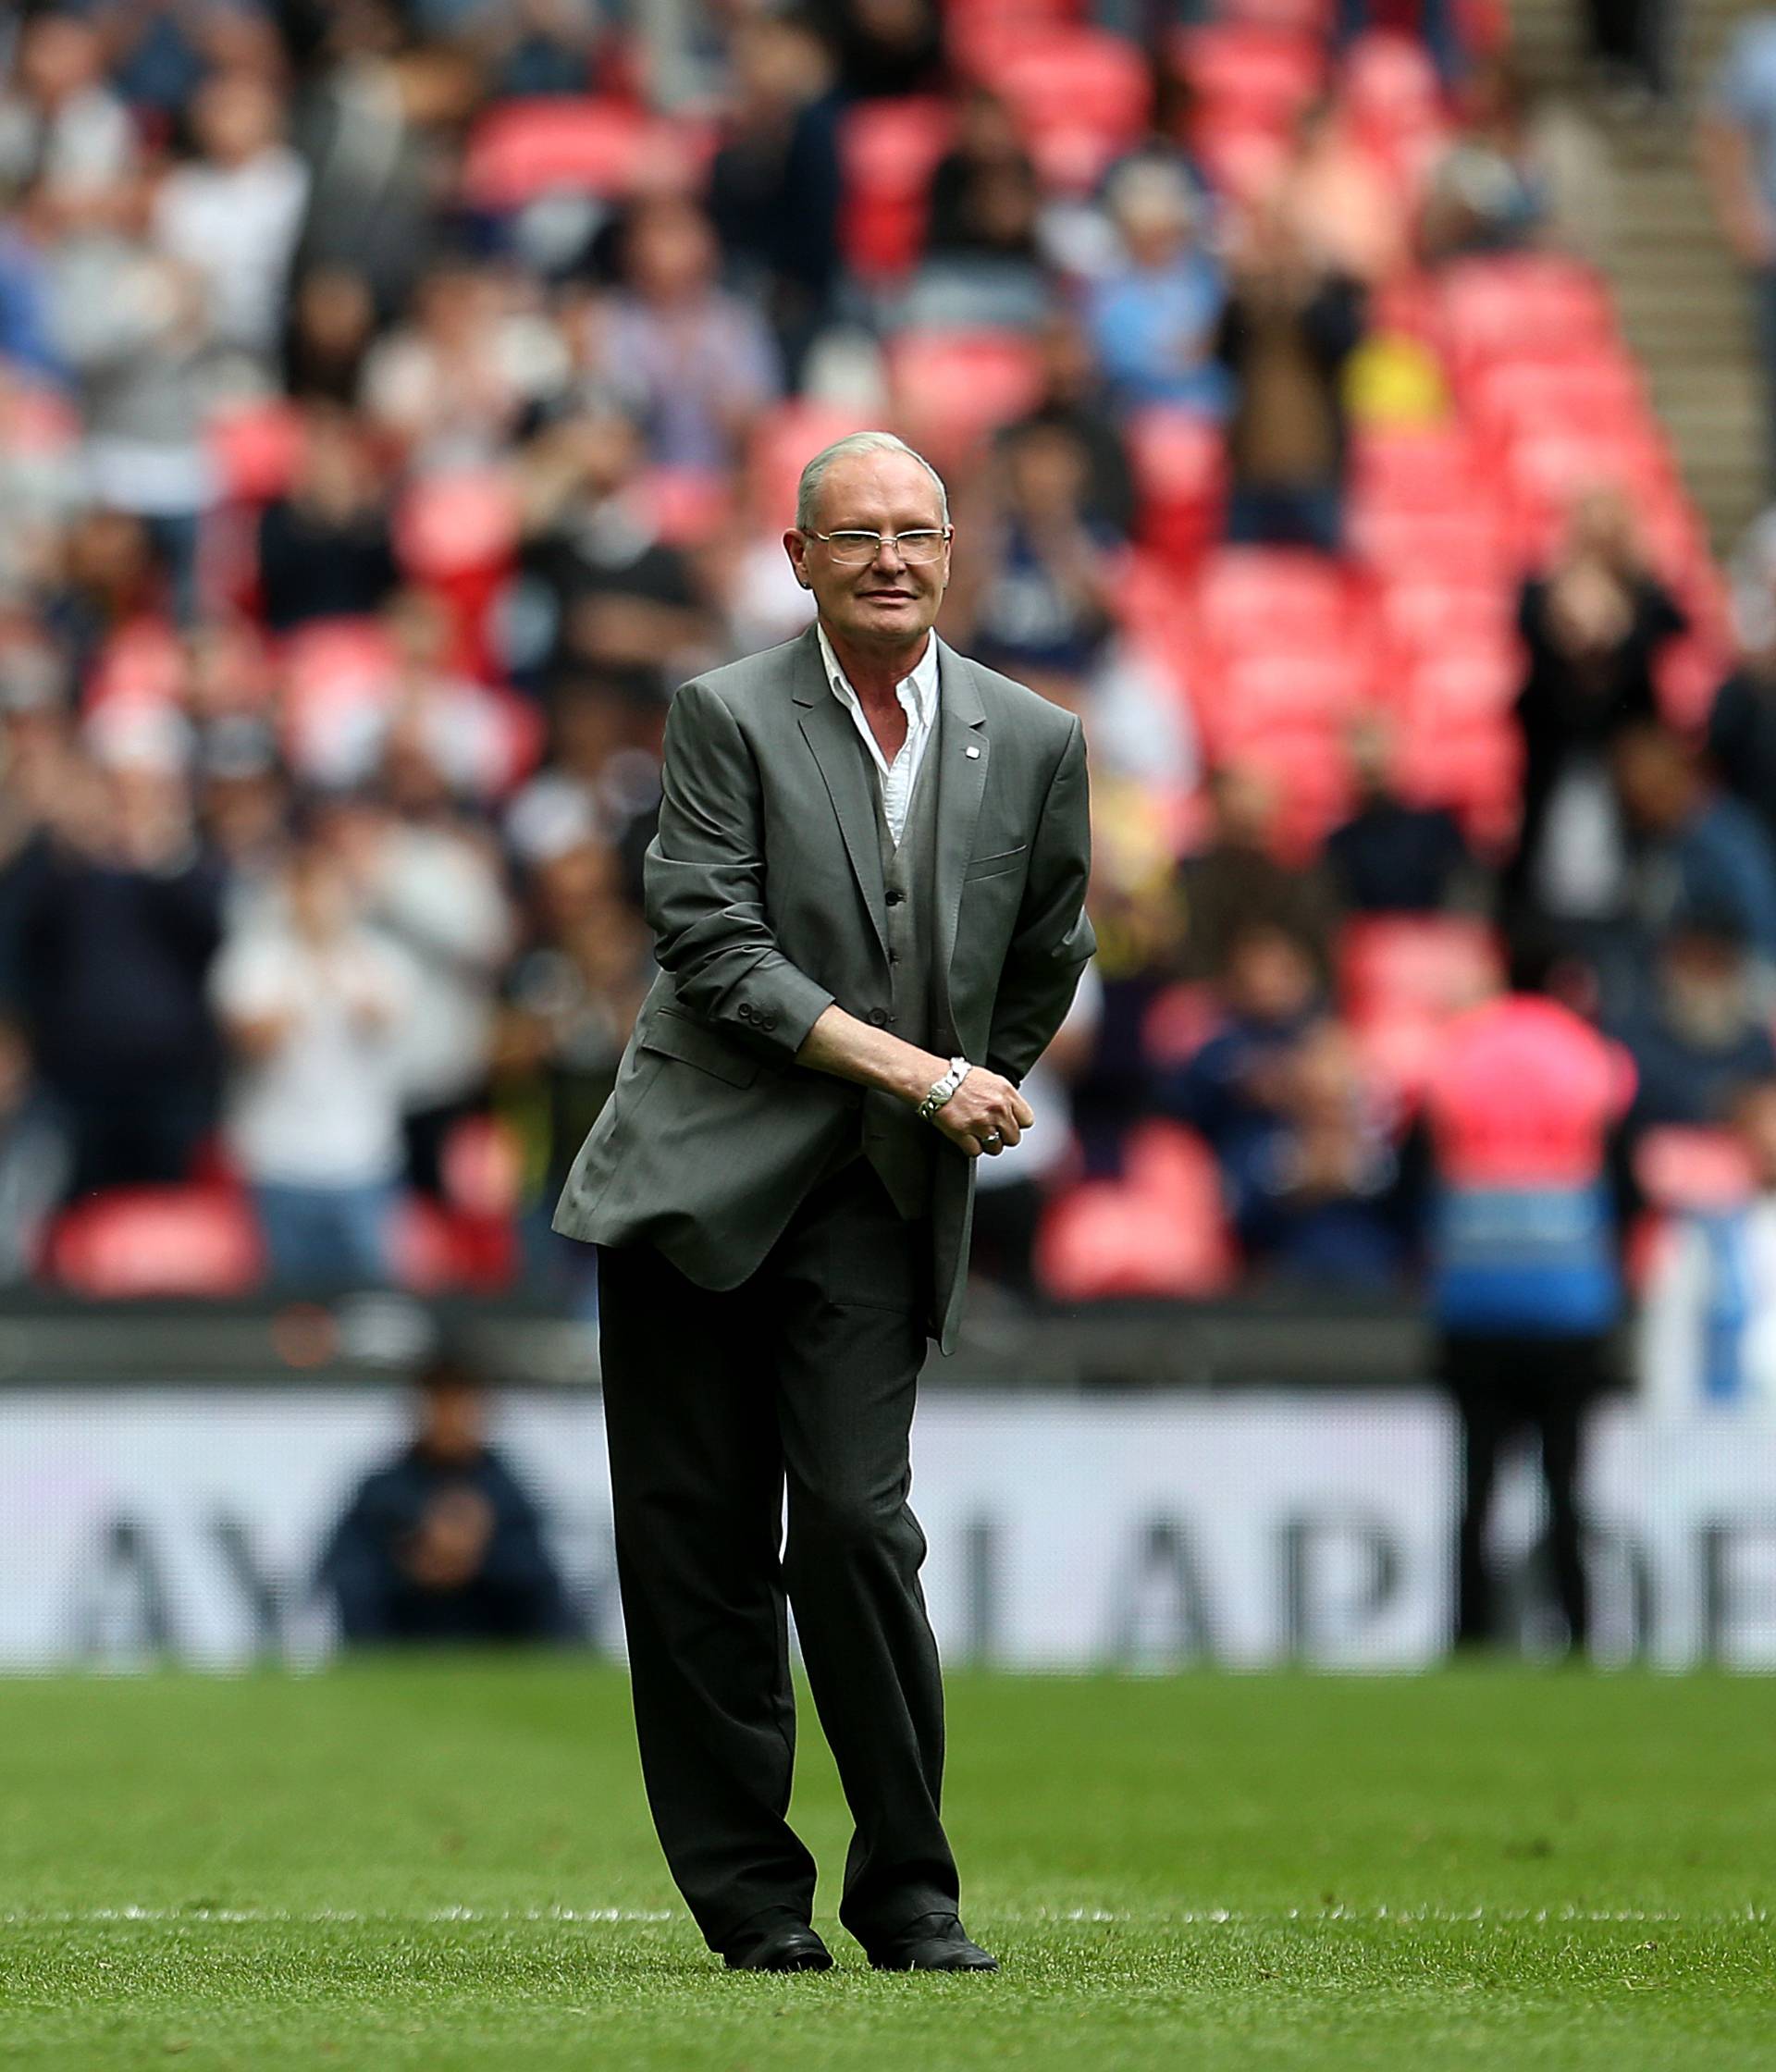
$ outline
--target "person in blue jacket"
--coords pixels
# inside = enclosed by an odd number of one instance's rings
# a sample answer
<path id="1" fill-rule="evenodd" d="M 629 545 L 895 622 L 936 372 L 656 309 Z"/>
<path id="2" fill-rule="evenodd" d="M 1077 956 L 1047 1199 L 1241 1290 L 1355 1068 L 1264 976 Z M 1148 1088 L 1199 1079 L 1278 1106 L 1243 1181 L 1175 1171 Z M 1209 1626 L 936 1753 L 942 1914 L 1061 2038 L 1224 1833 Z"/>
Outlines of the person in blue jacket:
<path id="1" fill-rule="evenodd" d="M 364 1477 L 330 1536 L 318 1570 L 317 1584 L 335 1602 L 341 1639 L 348 1646 L 567 1641 L 579 1637 L 576 1619 L 548 1544 L 539 1510 L 486 1437 L 486 1398 L 479 1375 L 458 1352 L 439 1351 L 417 1375 L 419 1419 L 413 1439 L 394 1459 Z"/>

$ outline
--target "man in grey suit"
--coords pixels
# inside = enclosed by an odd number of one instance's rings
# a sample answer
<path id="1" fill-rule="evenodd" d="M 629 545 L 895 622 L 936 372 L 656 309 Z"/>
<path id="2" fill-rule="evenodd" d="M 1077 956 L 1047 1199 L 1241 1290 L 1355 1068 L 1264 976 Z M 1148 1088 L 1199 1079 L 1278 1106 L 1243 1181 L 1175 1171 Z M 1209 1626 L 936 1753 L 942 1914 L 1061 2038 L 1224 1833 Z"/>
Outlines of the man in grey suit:
<path id="1" fill-rule="evenodd" d="M 994 1969 L 959 1924 L 956 1870 L 940 1819 L 944 1708 L 938 1660 L 918 1578 L 926 1543 L 908 1504 L 910 1418 L 928 1336 L 953 1350 L 965 1284 L 975 1158 L 1016 1142 L 1033 1118 L 1017 1086 L 1059 1027 L 1095 942 L 1083 908 L 1090 860 L 1085 749 L 1077 718 L 949 649 L 931 631 L 950 573 L 948 499 L 933 469 L 897 438 L 873 432 L 842 441 L 808 463 L 785 549 L 819 615 L 802 637 L 684 684 L 668 715 L 660 830 L 645 858 L 646 905 L 660 963 L 606 1107 L 569 1175 L 554 1227 L 598 1246 L 601 1363 L 622 1592 L 644 1779 L 669 1866 L 708 1942 L 735 1968 L 824 1969 L 832 1958 L 810 1925 L 816 1866 L 787 1823 L 795 1726 L 785 1608 L 793 1605 L 809 1681 L 855 1819 L 840 1918 L 882 1968 Z"/>

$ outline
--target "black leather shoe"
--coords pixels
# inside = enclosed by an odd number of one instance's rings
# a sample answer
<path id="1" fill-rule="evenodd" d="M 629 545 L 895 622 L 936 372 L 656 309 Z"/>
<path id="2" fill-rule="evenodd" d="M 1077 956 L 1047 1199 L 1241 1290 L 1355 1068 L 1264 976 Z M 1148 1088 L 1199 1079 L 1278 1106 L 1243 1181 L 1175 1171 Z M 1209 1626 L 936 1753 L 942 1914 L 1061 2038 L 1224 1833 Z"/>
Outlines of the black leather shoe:
<path id="1" fill-rule="evenodd" d="M 822 1971 L 831 1968 L 833 1961 L 823 1941 L 810 1927 L 791 1922 L 769 1930 L 751 1942 L 723 1953 L 725 1965 L 729 1969 L 776 1972 Z"/>
<path id="2" fill-rule="evenodd" d="M 993 1972 L 999 1968 L 996 1959 L 968 1938 L 956 1915 L 931 1914 L 914 1921 L 890 1942 L 869 1950 L 870 1965 L 876 1969 Z"/>

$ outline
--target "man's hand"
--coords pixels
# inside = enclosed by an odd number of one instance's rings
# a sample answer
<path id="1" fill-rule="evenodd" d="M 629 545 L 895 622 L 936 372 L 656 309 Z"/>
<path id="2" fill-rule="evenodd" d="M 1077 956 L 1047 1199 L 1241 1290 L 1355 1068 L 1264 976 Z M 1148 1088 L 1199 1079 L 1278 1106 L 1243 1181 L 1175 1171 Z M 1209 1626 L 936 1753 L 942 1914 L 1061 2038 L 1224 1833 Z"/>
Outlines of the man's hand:
<path id="1" fill-rule="evenodd" d="M 833 1004 L 822 1010 L 796 1054 L 797 1064 L 885 1091 L 917 1106 L 946 1072 L 949 1059 L 928 1053 L 854 1017 Z M 947 1103 L 931 1116 L 931 1122 L 969 1156 L 996 1155 L 1033 1123 L 1033 1113 L 1009 1080 L 981 1066 L 974 1066 Z"/>
<path id="2" fill-rule="evenodd" d="M 1022 1130 L 1033 1125 L 1033 1111 L 1009 1080 L 983 1067 L 974 1066 L 951 1097 L 931 1118 L 934 1126 L 969 1156 L 996 1155 L 1006 1147 L 1019 1141 Z"/>

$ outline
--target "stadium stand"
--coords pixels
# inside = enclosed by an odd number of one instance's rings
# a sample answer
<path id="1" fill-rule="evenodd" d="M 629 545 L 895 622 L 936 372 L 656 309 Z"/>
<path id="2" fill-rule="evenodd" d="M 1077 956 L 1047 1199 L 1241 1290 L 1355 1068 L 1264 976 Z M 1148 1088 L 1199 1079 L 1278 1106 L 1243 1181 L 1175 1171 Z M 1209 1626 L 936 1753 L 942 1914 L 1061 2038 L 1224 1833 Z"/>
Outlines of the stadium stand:
<path id="1" fill-rule="evenodd" d="M 796 631 L 804 610 L 775 548 L 808 455 L 860 426 L 888 422 L 945 470 L 956 503 L 958 599 L 1000 598 L 998 660 L 1084 713 L 1095 769 L 1105 1027 L 1073 1095 L 1081 1154 L 1056 1169 L 1035 1256 L 1052 1299 L 1216 1293 L 1242 1271 L 1211 1151 L 1152 1096 L 1215 1028 L 1215 972 L 1198 969 L 1181 867 L 1212 822 L 1205 786 L 1231 771 L 1271 801 L 1255 846 L 1317 883 L 1326 835 L 1358 811 L 1453 817 L 1471 864 L 1456 911 L 1355 914 L 1318 926 L 1324 1000 L 1404 1132 L 1438 1030 L 1498 975 L 1500 935 L 1523 921 L 1517 843 L 1525 794 L 1523 584 L 1554 567 L 1586 497 L 1625 497 L 1638 545 L 1592 556 L 1561 596 L 1574 632 L 1574 737 L 1602 754 L 1627 714 L 1621 598 L 1654 579 L 1682 622 L 1646 660 L 1663 722 L 1694 734 L 1734 655 L 1722 584 L 1600 277 L 1539 222 L 1435 256 L 1419 240 L 1420 210 L 1463 132 L 1463 104 L 1437 55 L 1389 29 L 1343 40 L 1321 0 L 1228 0 L 1144 49 L 1069 0 L 949 0 L 915 53 L 870 56 L 848 8 L 673 53 L 691 92 L 652 90 L 642 47 L 600 34 L 548 77 L 370 4 L 326 43 L 249 5 L 239 38 L 191 50 L 198 70 L 270 83 L 290 136 L 172 136 L 101 43 L 92 91 L 128 119 L 78 151 L 71 113 L 36 98 L 24 25 L 0 97 L 1 131 L 54 145 L 0 165 L 0 397 L 9 509 L 0 526 L 0 1004 L 32 1049 L 42 1100 L 68 1116 L 43 888 L 74 857 L 149 897 L 202 856 L 228 877 L 223 929 L 279 890 L 287 828 L 322 821 L 372 925 L 453 970 L 413 1050 L 397 1277 L 424 1288 L 560 1284 L 549 1196 L 608 1084 L 649 964 L 637 906 L 666 695 L 692 669 Z M 40 1274 L 84 1294 L 247 1287 L 261 1270 L 247 1194 L 212 1171 L 174 1185 L 128 1161 L 55 1215 Z M 156 216 L 175 170 L 240 209 L 275 178 L 301 193 L 300 209 L 253 232 L 275 320 L 253 328 Z M 1079 317 L 1114 276 L 1116 321 L 1203 373 L 1184 401 L 1108 394 Z M 406 882 L 446 834 L 490 872 L 495 954 L 469 953 Z M 1227 536 L 1252 470 L 1314 466 L 1339 550 L 1303 543 L 1260 497 L 1271 537 Z M 1043 531 L 1013 510 L 1009 433 L 1050 426 L 1077 462 L 1073 521 Z M 1356 298 L 1363 340 L 1303 414 L 1301 305 L 1328 280 Z M 361 573 L 339 608 L 279 617 L 262 546 L 275 516 L 298 560 Z M 1284 404 L 1255 424 L 1226 347 L 1229 299 L 1270 326 Z M 1635 921 L 1633 839 L 1607 844 L 1591 923 Z M 1010 142 L 957 168 L 963 110 L 983 86 L 1010 112 Z M 1646 1157 L 1647 1198 L 1676 1202 L 1708 1155 L 1660 1141 Z M 245 1053 L 211 1075 L 207 1122 L 225 1165 Z M 1464 9 L 1465 64 L 1483 65 L 1504 39 L 1500 9 Z M 176 729 L 154 747 L 96 723 L 121 711 L 171 716 Z M 960 244 L 932 247 L 932 192 L 956 171 Z M 1168 214 L 1165 253 L 1119 212 L 1133 191 Z M 1352 748 L 1362 727 L 1386 729 L 1385 797 Z M 128 1046 L 105 1061 L 107 1098 L 135 1092 Z M 1082 539 L 1112 604 L 1080 603 Z M 440 1131 L 473 1183 L 439 1178 Z M 966 648 L 977 633 L 960 604 L 943 630 Z"/>

